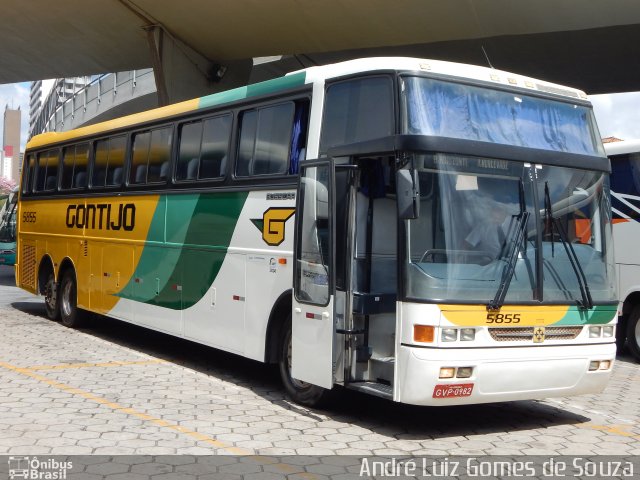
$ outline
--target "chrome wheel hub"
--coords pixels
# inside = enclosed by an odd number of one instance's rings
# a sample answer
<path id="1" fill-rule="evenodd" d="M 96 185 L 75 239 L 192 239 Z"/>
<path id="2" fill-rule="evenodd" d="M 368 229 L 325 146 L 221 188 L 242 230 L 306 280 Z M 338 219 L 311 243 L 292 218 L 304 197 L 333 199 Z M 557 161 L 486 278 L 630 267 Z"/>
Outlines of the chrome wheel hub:
<path id="1" fill-rule="evenodd" d="M 65 317 L 69 317 L 72 313 L 73 308 L 72 305 L 73 286 L 71 282 L 66 282 L 61 293 L 61 308 L 63 313 Z"/>

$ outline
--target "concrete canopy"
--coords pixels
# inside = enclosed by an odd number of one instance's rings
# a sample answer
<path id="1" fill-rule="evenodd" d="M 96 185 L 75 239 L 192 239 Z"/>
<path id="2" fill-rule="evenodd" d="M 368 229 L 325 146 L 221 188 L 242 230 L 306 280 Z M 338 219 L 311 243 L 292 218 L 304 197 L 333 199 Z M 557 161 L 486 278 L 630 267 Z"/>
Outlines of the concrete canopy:
<path id="1" fill-rule="evenodd" d="M 589 93 L 640 90 L 639 42 L 640 34 L 640 3 L 635 0 L 586 1 L 574 0 L 202 0 L 3 0 L 3 26 L 0 30 L 0 83 L 103 73 L 162 65 L 174 76 L 180 74 L 179 63 L 167 68 L 168 59 L 162 55 L 154 60 L 153 52 L 162 50 L 162 42 L 172 43 L 177 51 L 212 83 L 211 69 L 223 65 L 232 68 L 239 61 L 259 56 L 297 54 L 295 68 L 351 57 L 392 53 L 488 65 L 581 88 Z M 245 70 L 230 83 L 246 81 Z"/>

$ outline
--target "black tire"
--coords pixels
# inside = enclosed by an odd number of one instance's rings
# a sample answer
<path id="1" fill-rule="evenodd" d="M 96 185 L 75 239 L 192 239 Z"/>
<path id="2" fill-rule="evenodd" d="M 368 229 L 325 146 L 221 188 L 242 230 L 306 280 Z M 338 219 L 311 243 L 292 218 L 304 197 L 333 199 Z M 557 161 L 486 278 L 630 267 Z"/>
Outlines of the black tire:
<path id="1" fill-rule="evenodd" d="M 46 312 L 48 318 L 57 322 L 60 318 L 60 311 L 58 297 L 58 287 L 55 281 L 53 272 L 50 272 L 47 277 L 43 292 Z"/>
<path id="2" fill-rule="evenodd" d="M 626 331 L 627 346 L 629 351 L 636 360 L 640 362 L 640 305 L 632 311 L 627 320 Z"/>
<path id="3" fill-rule="evenodd" d="M 280 333 L 279 350 L 279 359 L 278 359 L 280 375 L 287 394 L 290 399 L 299 404 L 310 407 L 319 407 L 327 402 L 330 391 L 324 388 L 294 379 L 291 375 L 291 370 L 290 366 L 291 358 L 291 346 L 292 328 L 291 315 L 290 313 L 282 328 Z"/>
<path id="4" fill-rule="evenodd" d="M 77 308 L 77 285 L 74 271 L 69 269 L 63 273 L 59 288 L 58 299 L 60 315 L 62 324 L 70 328 L 78 328 L 84 323 L 85 319 L 84 311 Z"/>

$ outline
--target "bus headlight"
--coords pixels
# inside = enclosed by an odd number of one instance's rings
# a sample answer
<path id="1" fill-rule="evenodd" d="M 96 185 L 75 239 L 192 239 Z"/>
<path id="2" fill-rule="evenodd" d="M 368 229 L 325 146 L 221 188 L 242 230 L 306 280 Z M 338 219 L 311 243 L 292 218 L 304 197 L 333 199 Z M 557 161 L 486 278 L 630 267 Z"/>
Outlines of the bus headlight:
<path id="1" fill-rule="evenodd" d="M 602 333 L 602 327 L 598 326 L 593 326 L 589 327 L 589 338 L 597 338 L 601 337 Z"/>
<path id="2" fill-rule="evenodd" d="M 608 338 L 610 338 L 614 336 L 615 334 L 615 327 L 614 325 L 610 325 L 608 326 L 604 326 L 603 329 L 603 337 Z"/>
<path id="3" fill-rule="evenodd" d="M 474 341 L 476 332 L 474 328 L 464 328 L 460 330 L 460 340 L 463 341 Z"/>
<path id="4" fill-rule="evenodd" d="M 454 328 L 443 328 L 441 332 L 441 340 L 444 342 L 453 342 L 457 341 L 458 337 L 458 330 Z"/>

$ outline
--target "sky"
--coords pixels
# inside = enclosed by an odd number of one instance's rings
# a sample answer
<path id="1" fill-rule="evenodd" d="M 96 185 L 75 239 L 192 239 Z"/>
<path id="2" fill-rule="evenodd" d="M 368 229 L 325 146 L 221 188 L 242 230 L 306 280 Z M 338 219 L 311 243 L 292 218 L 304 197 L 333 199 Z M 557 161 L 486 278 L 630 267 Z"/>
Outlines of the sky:
<path id="1" fill-rule="evenodd" d="M 597 121 L 602 137 L 614 136 L 621 139 L 640 139 L 640 92 L 601 95 L 594 95 L 590 97 L 593 104 Z M 14 109 L 20 107 L 22 112 L 21 118 L 22 122 L 21 133 L 21 151 L 24 151 L 28 133 L 29 111 L 29 82 L 12 84 L 0 84 L 0 127 L 0 136 L 2 132 L 4 107 L 8 105 Z"/>

